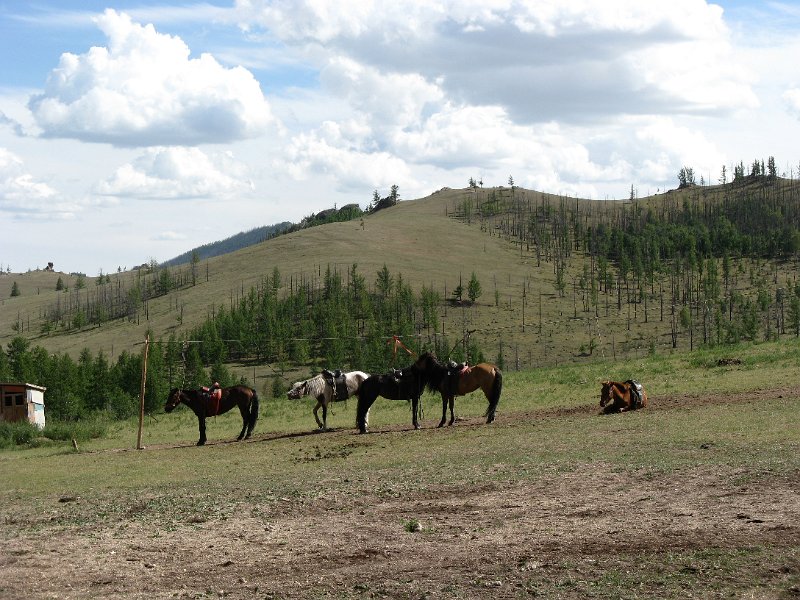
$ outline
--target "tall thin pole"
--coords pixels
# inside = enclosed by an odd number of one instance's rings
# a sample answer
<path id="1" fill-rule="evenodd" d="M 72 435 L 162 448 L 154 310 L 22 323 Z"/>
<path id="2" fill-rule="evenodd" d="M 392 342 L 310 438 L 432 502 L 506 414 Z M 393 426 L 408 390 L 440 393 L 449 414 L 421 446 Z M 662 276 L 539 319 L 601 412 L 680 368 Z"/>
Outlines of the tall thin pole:
<path id="1" fill-rule="evenodd" d="M 141 384 L 140 393 L 140 399 L 139 422 L 137 438 L 137 444 L 136 449 L 140 450 L 143 449 L 141 442 L 143 426 L 146 382 L 147 367 L 149 344 L 149 334 L 148 334 L 144 343 Z"/>

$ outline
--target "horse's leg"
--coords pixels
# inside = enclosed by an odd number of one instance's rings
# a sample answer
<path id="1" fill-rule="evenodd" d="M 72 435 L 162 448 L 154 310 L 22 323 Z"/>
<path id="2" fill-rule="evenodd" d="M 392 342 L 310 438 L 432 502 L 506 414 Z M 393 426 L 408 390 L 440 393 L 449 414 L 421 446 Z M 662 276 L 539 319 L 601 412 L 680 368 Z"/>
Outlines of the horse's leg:
<path id="1" fill-rule="evenodd" d="M 323 431 L 327 431 L 327 421 L 328 403 L 327 399 L 322 402 L 322 423 L 321 428 Z"/>
<path id="2" fill-rule="evenodd" d="M 244 439 L 249 439 L 252 434 L 258 418 L 259 404 L 259 399 L 256 391 L 254 391 L 249 403 L 247 425 L 247 431 Z"/>
<path id="3" fill-rule="evenodd" d="M 454 405 L 455 395 L 451 395 L 448 402 L 449 406 L 450 414 L 450 419 L 448 425 L 453 425 L 455 419 L 454 410 Z"/>
<path id="4" fill-rule="evenodd" d="M 316 421 L 319 429 L 323 429 L 323 422 L 319 419 L 318 414 L 320 407 L 322 407 L 322 401 L 318 400 L 316 405 L 313 410 L 313 414 Z"/>
<path id="5" fill-rule="evenodd" d="M 204 416 L 198 415 L 199 429 L 200 437 L 198 443 L 197 441 L 197 446 L 201 446 L 205 444 L 207 440 L 206 435 L 206 420 Z"/>
<path id="6" fill-rule="evenodd" d="M 441 427 L 445 425 L 446 419 L 447 404 L 448 400 L 445 392 L 441 392 L 442 398 L 442 416 L 440 422 L 436 427 Z"/>
<path id="7" fill-rule="evenodd" d="M 357 419 L 356 424 L 360 433 L 364 434 L 367 433 L 368 428 L 369 412 L 373 403 L 376 399 L 378 395 L 367 394 L 362 392 L 359 396 L 357 412 Z"/>
<path id="8" fill-rule="evenodd" d="M 419 398 L 415 396 L 412 400 L 412 423 L 415 430 L 420 428 L 418 420 L 418 414 Z"/>
<path id="9" fill-rule="evenodd" d="M 237 436 L 237 441 L 241 441 L 244 437 L 248 427 L 249 419 L 249 411 L 248 406 L 241 402 L 238 405 L 243 422 L 243 426 L 241 431 L 238 437 Z"/>

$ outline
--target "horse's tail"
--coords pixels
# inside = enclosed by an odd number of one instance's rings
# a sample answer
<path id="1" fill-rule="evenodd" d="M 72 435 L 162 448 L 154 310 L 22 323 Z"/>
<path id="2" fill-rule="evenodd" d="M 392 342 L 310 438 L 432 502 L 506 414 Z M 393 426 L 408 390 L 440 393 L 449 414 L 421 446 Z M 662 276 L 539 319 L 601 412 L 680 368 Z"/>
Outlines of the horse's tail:
<path id="1" fill-rule="evenodd" d="M 487 418 L 487 423 L 490 423 L 494 421 L 496 408 L 499 402 L 502 390 L 502 372 L 497 368 L 495 368 L 495 377 L 492 384 L 491 395 L 489 401 L 489 405 L 485 414 Z"/>
<path id="2" fill-rule="evenodd" d="M 258 417 L 259 409 L 259 398 L 257 392 L 253 389 L 253 394 L 251 398 L 249 419 L 248 428 L 251 433 L 254 428 Z"/>

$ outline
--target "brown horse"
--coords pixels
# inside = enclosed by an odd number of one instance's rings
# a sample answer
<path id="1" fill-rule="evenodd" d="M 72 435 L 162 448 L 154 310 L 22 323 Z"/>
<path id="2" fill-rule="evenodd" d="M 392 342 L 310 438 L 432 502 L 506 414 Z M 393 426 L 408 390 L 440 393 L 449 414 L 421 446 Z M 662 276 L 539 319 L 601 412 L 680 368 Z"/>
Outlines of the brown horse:
<path id="1" fill-rule="evenodd" d="M 172 412 L 178 405 L 182 403 L 189 407 L 198 416 L 200 438 L 196 445 L 201 446 L 206 443 L 206 418 L 226 413 L 234 407 L 238 407 L 243 421 L 243 426 L 237 440 L 250 437 L 257 421 L 259 408 L 259 399 L 255 390 L 243 385 L 221 388 L 210 392 L 202 389 L 180 389 L 176 388 L 171 390 L 164 408 L 166 413 Z"/>
<path id="2" fill-rule="evenodd" d="M 433 392 L 437 391 L 441 394 L 443 407 L 441 420 L 437 427 L 442 427 L 446 421 L 446 416 L 448 405 L 450 410 L 449 426 L 454 423 L 454 400 L 457 395 L 462 396 L 478 389 L 483 391 L 489 404 L 485 414 L 488 423 L 494 422 L 496 409 L 499 402 L 502 389 L 502 373 L 498 367 L 489 363 L 480 363 L 471 367 L 464 367 L 460 369 L 439 363 L 433 354 L 426 352 L 419 356 L 415 364 L 423 375 L 429 390 Z"/>
<path id="3" fill-rule="evenodd" d="M 637 384 L 634 380 L 629 380 L 624 382 L 612 381 L 602 381 L 600 404 L 603 414 L 607 414 L 632 410 L 646 407 L 648 403 L 647 394 L 640 385 L 641 393 L 638 398 L 635 389 Z"/>

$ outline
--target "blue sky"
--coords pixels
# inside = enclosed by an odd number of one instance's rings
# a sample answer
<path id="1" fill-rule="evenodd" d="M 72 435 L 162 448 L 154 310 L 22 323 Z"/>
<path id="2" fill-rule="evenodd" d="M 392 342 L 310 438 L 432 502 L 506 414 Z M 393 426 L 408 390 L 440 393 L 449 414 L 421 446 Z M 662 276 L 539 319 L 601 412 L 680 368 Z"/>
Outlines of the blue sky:
<path id="1" fill-rule="evenodd" d="M 706 181 L 717 182 L 723 168 L 774 156 L 780 172 L 796 177 L 800 169 L 800 68 L 800 2 L 643 0 L 409 0 L 349 2 L 250 0 L 105 2 L 60 0 L 0 1 L 0 219 L 4 232 L 0 248 L 0 267 L 18 272 L 54 263 L 58 270 L 96 274 L 172 257 L 191 248 L 256 226 L 300 218 L 328 207 L 354 202 L 366 207 L 375 189 L 384 196 L 395 183 L 403 199 L 422 197 L 442 187 L 465 187 L 471 176 L 489 185 L 515 184 L 542 191 L 601 199 L 628 197 L 632 185 L 640 196 L 676 187 L 678 170 L 687 165 Z"/>

